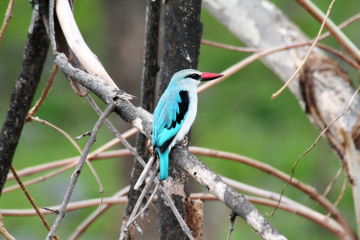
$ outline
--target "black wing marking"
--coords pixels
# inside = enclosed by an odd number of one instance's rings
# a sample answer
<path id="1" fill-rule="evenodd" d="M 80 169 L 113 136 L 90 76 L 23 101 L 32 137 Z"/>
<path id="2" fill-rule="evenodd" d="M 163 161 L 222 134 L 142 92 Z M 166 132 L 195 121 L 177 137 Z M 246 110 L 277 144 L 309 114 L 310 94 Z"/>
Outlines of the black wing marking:
<path id="1" fill-rule="evenodd" d="M 160 148 L 160 152 L 163 153 L 165 152 L 175 137 L 175 135 L 166 141 L 164 143 Z"/>
<path id="2" fill-rule="evenodd" d="M 189 100 L 189 95 L 188 91 L 180 91 L 179 96 L 180 94 L 181 102 L 178 103 L 179 107 L 179 113 L 176 114 L 176 120 L 173 120 L 171 126 L 169 127 L 168 128 L 166 124 L 164 128 L 171 129 L 176 127 L 176 125 L 181 123 L 185 117 L 188 111 L 190 99 Z M 177 133 L 176 131 L 175 135 L 170 138 L 166 141 L 164 143 L 160 148 L 160 152 L 163 153 L 169 146 L 175 137 Z"/>
<path id="3" fill-rule="evenodd" d="M 187 91 L 180 91 L 180 95 L 181 101 L 182 102 L 178 103 L 179 107 L 179 113 L 177 113 L 176 118 L 176 120 L 173 120 L 171 126 L 169 127 L 165 126 L 166 128 L 170 130 L 171 128 L 175 128 L 178 123 L 179 125 L 184 118 L 188 110 L 189 106 L 189 95 Z"/>

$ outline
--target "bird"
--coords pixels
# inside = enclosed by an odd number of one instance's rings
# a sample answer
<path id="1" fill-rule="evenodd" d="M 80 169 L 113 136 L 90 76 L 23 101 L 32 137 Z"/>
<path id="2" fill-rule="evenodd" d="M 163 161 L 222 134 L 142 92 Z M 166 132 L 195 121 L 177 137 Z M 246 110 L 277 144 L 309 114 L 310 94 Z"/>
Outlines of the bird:
<path id="1" fill-rule="evenodd" d="M 201 82 L 213 80 L 222 77 L 222 74 L 201 72 L 193 69 L 186 69 L 175 73 L 171 79 L 167 88 L 161 97 L 155 109 L 153 117 L 152 145 L 156 155 L 156 151 L 159 157 L 159 164 L 160 170 L 159 181 L 168 179 L 169 157 L 169 153 L 172 148 L 177 142 L 181 141 L 188 132 L 196 117 L 198 100 L 197 93 L 197 87 Z"/>

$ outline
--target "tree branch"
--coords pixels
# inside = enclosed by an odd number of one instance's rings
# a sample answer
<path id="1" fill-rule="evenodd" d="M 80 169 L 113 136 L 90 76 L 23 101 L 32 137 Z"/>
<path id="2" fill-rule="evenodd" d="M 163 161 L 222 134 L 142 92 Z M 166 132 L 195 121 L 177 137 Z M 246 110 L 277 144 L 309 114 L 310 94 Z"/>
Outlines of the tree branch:
<path id="1" fill-rule="evenodd" d="M 161 0 L 147 0 L 146 27 L 144 58 L 144 63 L 142 76 L 141 95 L 140 103 L 142 108 L 150 113 L 154 111 L 155 102 L 156 84 L 156 77 L 159 69 L 157 60 L 158 54 L 159 28 L 161 8 Z M 143 169 L 142 165 L 134 158 L 134 166 L 131 174 L 130 187 L 131 185 L 128 195 L 129 200 L 124 213 L 123 226 L 127 225 L 129 218 L 140 195 L 140 191 L 133 189 Z M 150 152 L 147 146 L 148 141 L 145 135 L 139 132 L 136 139 L 136 149 L 141 158 L 147 161 L 150 155 Z M 131 240 L 135 238 L 131 233 L 136 232 L 131 229 L 127 233 L 127 239 Z M 129 227 L 133 229 L 133 226 Z"/>
<path id="2" fill-rule="evenodd" d="M 49 41 L 42 18 L 39 16 L 37 3 L 35 4 L 31 23 L 22 64 L 20 72 L 15 86 L 12 93 L 10 106 L 9 107 L 6 118 L 0 133 L 0 164 L 1 168 L 0 173 L 0 195 L 2 191 L 13 159 L 13 157 L 19 141 L 26 117 L 29 110 L 38 85 L 46 58 L 49 46 Z"/>

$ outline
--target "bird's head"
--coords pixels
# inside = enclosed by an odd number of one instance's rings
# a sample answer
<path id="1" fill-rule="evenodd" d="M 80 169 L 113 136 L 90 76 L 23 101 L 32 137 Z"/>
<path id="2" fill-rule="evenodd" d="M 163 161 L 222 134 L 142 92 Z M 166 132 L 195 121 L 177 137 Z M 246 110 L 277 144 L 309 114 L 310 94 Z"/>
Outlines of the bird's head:
<path id="1" fill-rule="evenodd" d="M 213 80 L 219 78 L 223 76 L 222 74 L 210 73 L 201 72 L 196 70 L 190 69 L 186 69 L 178 72 L 174 74 L 171 80 L 171 83 L 193 85 L 199 85 L 201 82 Z"/>

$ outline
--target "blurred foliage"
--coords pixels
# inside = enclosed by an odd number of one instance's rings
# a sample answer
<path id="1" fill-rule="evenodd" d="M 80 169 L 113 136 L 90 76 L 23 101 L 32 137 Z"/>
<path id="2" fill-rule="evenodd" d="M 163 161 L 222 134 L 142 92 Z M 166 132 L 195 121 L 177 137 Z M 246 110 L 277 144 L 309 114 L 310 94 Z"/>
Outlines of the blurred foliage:
<path id="1" fill-rule="evenodd" d="M 220 84 L 200 94 L 197 120 L 194 124 L 192 134 L 192 145 L 232 152 L 253 158 L 271 165 L 289 174 L 295 161 L 313 142 L 319 133 L 301 109 L 297 101 L 287 89 L 275 100 L 270 99 L 271 95 L 282 86 L 282 82 L 258 60 L 243 69 Z M 86 101 L 76 96 L 61 72 L 59 72 L 50 94 L 36 116 L 50 122 L 63 129 L 74 137 L 91 130 L 97 119 L 97 115 Z M 14 12 L 0 49 L 0 123 L 4 121 L 11 94 L 21 63 L 32 12 L 31 4 L 26 1 L 18 0 L 15 4 Z M 14 158 L 15 169 L 21 169 L 43 163 L 78 155 L 77 151 L 64 136 L 45 125 L 36 122 L 26 125 Z M 83 35 L 90 48 L 103 60 L 104 65 L 114 58 L 112 48 L 104 43 L 111 33 L 111 23 L 103 21 L 107 13 L 102 0 L 92 1 L 77 0 L 75 6 L 76 19 Z M 322 193 L 340 167 L 339 162 L 328 146 L 326 139 L 322 139 L 313 150 L 302 159 L 296 168 L 295 177 L 315 187 Z M 218 174 L 261 188 L 280 193 L 284 185 L 282 181 L 260 171 L 238 163 L 205 157 L 200 159 Z M 275 216 L 267 218 L 289 239 L 304 239 L 304 232 L 313 239 L 337 239 L 334 235 L 316 224 L 294 214 L 278 210 Z M 132 163 L 131 157 L 124 159 L 111 159 L 92 162 L 100 177 L 105 189 L 105 196 L 110 196 L 128 184 Z M 69 170 L 64 173 L 48 180 L 28 187 L 29 192 L 40 207 L 61 204 L 73 170 Z M 224 239 L 227 235 L 229 210 L 220 202 L 209 202 L 204 204 L 204 239 Z M 220 72 L 249 55 L 248 53 L 240 53 L 202 45 L 199 66 L 200 71 Z M 122 219 L 124 206 L 115 206 L 104 214 L 92 225 L 80 239 L 108 239 L 117 239 Z M 5 217 L 5 227 L 18 239 L 44 239 L 47 231 L 37 216 L 32 217 Z M 294 1 L 280 0 L 272 0 L 283 11 L 312 39 L 316 36 L 320 25 Z M 203 38 L 211 40 L 241 46 L 241 42 L 232 35 L 208 13 L 203 9 L 202 18 L 204 25 Z M 99 187 L 87 166 L 85 166 L 72 197 L 72 201 L 99 197 Z M 65 240 L 75 229 L 95 208 L 68 212 L 57 233 Z M 336 1 L 330 18 L 338 24 L 357 13 L 359 4 L 356 0 Z M 0 209 L 31 207 L 20 189 L 1 196 Z M 307 196 L 292 187 L 288 187 L 285 192 L 286 196 L 326 214 L 322 208 Z M 237 219 L 232 239 L 260 239 L 253 230 L 240 219 Z M 355 226 L 354 212 L 351 191 L 348 187 L 339 207 L 349 221 Z M 53 58 L 50 52 L 47 61 L 35 100 L 39 97 L 52 68 Z M 146 235 L 143 239 L 156 238 L 156 218 L 141 223 Z M 108 129 L 103 127 L 98 136 L 94 149 L 113 138 Z M 358 22 L 343 30 L 359 47 L 358 28 Z M 329 199 L 334 202 L 339 193 L 344 178 L 342 175 L 329 194 Z M 356 83 L 358 76 L 357 72 L 338 60 Z M 330 1 L 313 1 L 325 12 Z M 0 15 L 5 13 L 8 2 L 0 0 Z M 335 48 L 340 46 L 330 37 L 323 42 Z M 192 181 L 193 192 L 204 190 L 202 186 Z M 273 208 L 257 206 L 262 213 L 270 213 Z M 122 122 L 115 114 L 111 119 L 114 123 Z M 83 148 L 86 143 L 86 137 L 77 143 Z M 55 216 L 47 216 L 51 226 Z M 122 132 L 131 126 L 121 125 Z M 143 25 L 144 19 L 134 19 Z M 33 177 L 23 177 L 23 180 L 33 179 Z M 5 186 L 16 184 L 13 180 Z M 119 9 L 119 15 L 127 10 Z M 103 109 L 105 105 L 97 101 Z M 136 79 L 138 87 L 140 79 Z"/>

